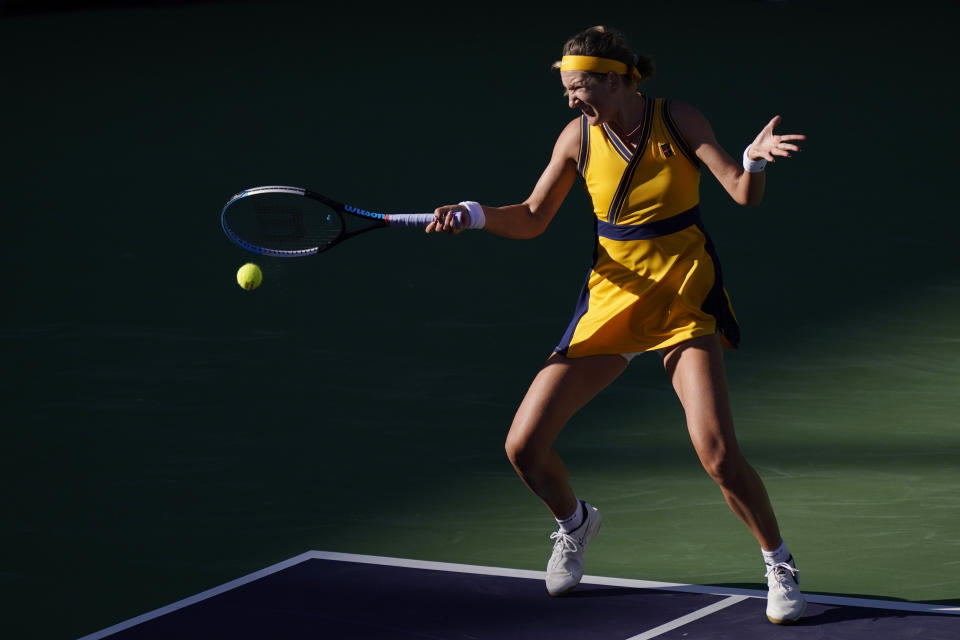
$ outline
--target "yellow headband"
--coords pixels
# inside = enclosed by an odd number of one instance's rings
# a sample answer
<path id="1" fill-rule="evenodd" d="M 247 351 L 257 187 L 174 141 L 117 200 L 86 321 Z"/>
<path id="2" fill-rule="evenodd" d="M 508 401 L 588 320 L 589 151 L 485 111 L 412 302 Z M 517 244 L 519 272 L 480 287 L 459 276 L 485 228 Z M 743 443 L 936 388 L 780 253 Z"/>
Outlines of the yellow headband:
<path id="1" fill-rule="evenodd" d="M 631 76 L 634 80 L 638 81 L 643 77 L 636 68 L 616 60 L 591 56 L 571 55 L 566 55 L 562 57 L 560 71 L 583 71 L 604 74 L 609 72 L 613 72 L 619 75 L 626 75 Z"/>

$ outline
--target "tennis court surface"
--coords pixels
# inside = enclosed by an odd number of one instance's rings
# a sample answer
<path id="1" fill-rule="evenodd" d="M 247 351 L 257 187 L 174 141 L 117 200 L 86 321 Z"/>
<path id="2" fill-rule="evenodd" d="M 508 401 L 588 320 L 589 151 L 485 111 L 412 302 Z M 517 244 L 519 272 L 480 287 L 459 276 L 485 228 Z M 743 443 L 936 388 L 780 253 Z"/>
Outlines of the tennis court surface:
<path id="1" fill-rule="evenodd" d="M 764 615 L 766 592 L 586 576 L 576 591 L 559 599 L 547 596 L 541 572 L 316 551 L 311 551 L 186 599 L 86 636 L 80 640 L 170 638 L 258 638 L 532 639 L 718 639 L 801 638 L 895 640 L 899 639 L 950 640 L 960 639 L 960 608 L 929 604 L 810 595 L 805 617 L 795 625 L 781 628 L 768 623 Z"/>

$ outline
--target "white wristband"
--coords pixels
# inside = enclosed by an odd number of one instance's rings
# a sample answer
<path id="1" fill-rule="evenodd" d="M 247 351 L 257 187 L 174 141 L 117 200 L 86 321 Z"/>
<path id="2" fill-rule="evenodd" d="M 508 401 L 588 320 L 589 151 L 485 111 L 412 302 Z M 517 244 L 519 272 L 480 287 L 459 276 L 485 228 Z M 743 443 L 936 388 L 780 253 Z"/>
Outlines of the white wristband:
<path id="1" fill-rule="evenodd" d="M 469 215 L 470 223 L 467 229 L 482 229 L 485 225 L 485 215 L 481 206 L 479 203 L 472 201 L 464 201 L 459 203 L 460 205 L 465 207 Z"/>
<path id="2" fill-rule="evenodd" d="M 757 173 L 763 171 L 768 161 L 764 158 L 754 159 L 749 158 L 747 153 L 751 145 L 749 145 L 744 149 L 743 158 L 743 166 L 746 171 L 750 173 Z"/>

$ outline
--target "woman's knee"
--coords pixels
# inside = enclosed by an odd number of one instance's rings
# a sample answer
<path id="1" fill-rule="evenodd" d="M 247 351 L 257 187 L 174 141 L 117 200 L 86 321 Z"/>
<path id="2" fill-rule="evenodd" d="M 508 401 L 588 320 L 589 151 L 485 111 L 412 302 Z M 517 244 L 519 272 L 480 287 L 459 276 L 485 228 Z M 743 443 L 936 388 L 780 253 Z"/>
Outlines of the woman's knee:
<path id="1" fill-rule="evenodd" d="M 505 451 L 508 458 L 516 470 L 530 471 L 534 470 L 540 466 L 545 458 L 547 452 L 542 450 L 542 448 L 535 445 L 530 439 L 517 435 L 512 431 L 508 435 L 505 442 Z"/>
<path id="2" fill-rule="evenodd" d="M 721 447 L 700 454 L 700 460 L 707 474 L 719 485 L 725 487 L 735 485 L 744 475 L 746 468 L 746 461 L 738 451 L 731 451 Z"/>

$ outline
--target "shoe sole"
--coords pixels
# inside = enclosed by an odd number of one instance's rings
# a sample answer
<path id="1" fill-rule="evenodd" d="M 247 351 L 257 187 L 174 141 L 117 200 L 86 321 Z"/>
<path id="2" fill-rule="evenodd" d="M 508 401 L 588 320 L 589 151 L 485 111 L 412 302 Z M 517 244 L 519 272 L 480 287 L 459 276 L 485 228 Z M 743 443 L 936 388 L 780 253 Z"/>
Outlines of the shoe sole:
<path id="1" fill-rule="evenodd" d="M 786 626 L 794 624 L 800 620 L 803 615 L 805 611 L 807 606 L 806 601 L 803 607 L 799 613 L 795 618 L 785 619 L 778 620 L 768 615 L 766 616 L 771 623 L 779 625 Z"/>
<path id="2" fill-rule="evenodd" d="M 548 595 L 552 597 L 561 597 L 571 592 L 576 588 L 577 584 L 574 585 L 565 590 L 552 592 L 548 591 Z"/>

